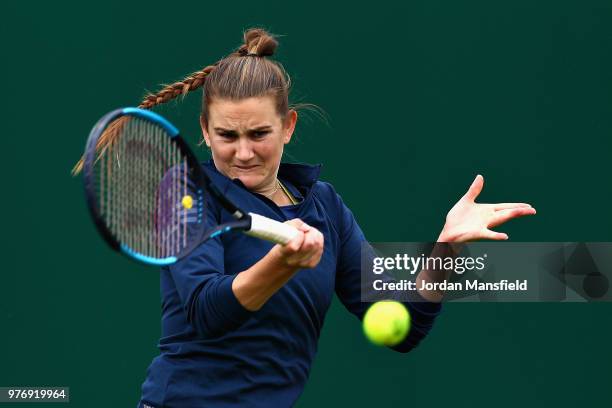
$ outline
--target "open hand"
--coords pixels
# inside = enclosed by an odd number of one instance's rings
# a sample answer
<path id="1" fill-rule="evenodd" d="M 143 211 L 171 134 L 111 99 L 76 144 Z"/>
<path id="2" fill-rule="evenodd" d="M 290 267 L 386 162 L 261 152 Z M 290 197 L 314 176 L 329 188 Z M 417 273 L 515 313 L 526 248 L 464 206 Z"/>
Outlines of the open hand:
<path id="1" fill-rule="evenodd" d="M 508 234 L 490 230 L 512 219 L 524 216 L 536 214 L 536 210 L 528 203 L 509 203 L 487 204 L 475 203 L 476 199 L 483 189 L 484 181 L 482 175 L 477 175 L 474 181 L 466 193 L 452 208 L 447 215 L 444 228 L 438 239 L 439 242 L 465 242 L 483 239 L 498 240 L 508 240 Z"/>

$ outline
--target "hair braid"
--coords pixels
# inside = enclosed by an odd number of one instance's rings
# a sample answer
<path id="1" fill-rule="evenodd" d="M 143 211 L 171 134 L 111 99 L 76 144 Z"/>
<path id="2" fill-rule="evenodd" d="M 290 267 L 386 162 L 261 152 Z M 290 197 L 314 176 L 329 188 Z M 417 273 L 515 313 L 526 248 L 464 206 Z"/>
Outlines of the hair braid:
<path id="1" fill-rule="evenodd" d="M 195 72 L 180 81 L 167 86 L 158 92 L 154 94 L 151 93 L 146 96 L 138 107 L 144 109 L 149 109 L 155 106 L 169 101 L 181 95 L 185 95 L 189 92 L 197 89 L 203 86 L 206 77 L 215 67 L 215 65 L 211 65 L 206 67 L 200 71 Z"/>
<path id="2" fill-rule="evenodd" d="M 210 65 L 199 71 L 193 73 L 182 80 L 166 86 L 155 94 L 149 93 L 138 106 L 140 109 L 150 109 L 155 106 L 169 101 L 181 95 L 185 95 L 189 92 L 197 89 L 203 86 L 206 78 L 214 69 L 216 65 Z M 100 154 L 115 143 L 120 134 L 121 128 L 129 121 L 129 117 L 124 116 L 109 125 L 109 126 L 100 137 L 97 144 L 96 149 Z M 79 174 L 82 169 L 84 159 L 82 156 L 72 170 L 73 175 Z"/>
<path id="3" fill-rule="evenodd" d="M 204 88 L 202 100 L 202 119 L 204 123 L 208 122 L 208 107 L 215 98 L 234 100 L 240 100 L 251 97 L 270 96 L 274 98 L 277 113 L 284 117 L 289 110 L 288 97 L 290 86 L 289 78 L 281 64 L 266 58 L 274 55 L 278 42 L 273 35 L 260 28 L 247 29 L 243 34 L 243 44 L 228 56 L 215 63 L 189 75 L 182 80 L 163 87 L 159 92 L 146 94 L 138 108 L 149 109 L 169 101 L 199 88 Z M 99 156 L 108 149 L 112 147 L 120 136 L 123 126 L 129 121 L 129 117 L 124 116 L 109 125 L 99 139 L 95 150 Z M 83 158 L 73 167 L 73 174 L 79 173 L 83 165 Z"/>

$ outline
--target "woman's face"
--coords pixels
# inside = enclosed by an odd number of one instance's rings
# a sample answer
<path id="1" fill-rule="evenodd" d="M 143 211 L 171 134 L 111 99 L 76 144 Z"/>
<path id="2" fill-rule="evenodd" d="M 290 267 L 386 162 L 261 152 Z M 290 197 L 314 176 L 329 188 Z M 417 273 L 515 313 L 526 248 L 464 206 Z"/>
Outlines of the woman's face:
<path id="1" fill-rule="evenodd" d="M 201 120 L 201 124 L 206 145 L 211 149 L 213 159 L 218 170 L 225 175 L 232 179 L 237 178 L 250 190 L 258 192 L 263 191 L 275 186 L 276 178 L 284 147 L 290 140 L 294 130 L 297 118 L 297 113 L 291 109 L 286 118 L 282 118 L 276 111 L 274 100 L 272 96 L 250 98 L 238 101 L 232 101 L 221 99 L 215 99 L 209 106 L 208 124 Z"/>

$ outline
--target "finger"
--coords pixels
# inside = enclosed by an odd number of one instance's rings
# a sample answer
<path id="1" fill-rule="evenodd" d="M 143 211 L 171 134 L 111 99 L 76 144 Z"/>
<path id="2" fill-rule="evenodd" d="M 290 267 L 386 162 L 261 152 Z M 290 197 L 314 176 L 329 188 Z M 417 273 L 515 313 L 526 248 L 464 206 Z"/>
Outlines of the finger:
<path id="1" fill-rule="evenodd" d="M 470 201 L 475 201 L 475 200 L 481 192 L 483 188 L 484 183 L 484 179 L 481 175 L 477 175 L 472 184 L 469 188 L 464 197 Z"/>
<path id="2" fill-rule="evenodd" d="M 324 241 L 325 243 L 323 232 L 322 234 L 319 230 L 318 232 L 317 230 L 320 244 L 321 251 L 324 247 Z"/>
<path id="3" fill-rule="evenodd" d="M 304 222 L 302 222 L 301 226 L 298 228 L 302 231 L 306 233 L 313 229 L 314 228 Z"/>
<path id="4" fill-rule="evenodd" d="M 309 267 L 315 267 L 320 261 L 324 252 L 324 247 L 321 242 L 321 246 L 318 246 L 316 251 L 311 258 L 311 266 Z"/>
<path id="5" fill-rule="evenodd" d="M 527 203 L 496 203 L 498 204 L 493 204 L 493 207 L 495 211 L 522 207 L 531 207 L 531 205 Z"/>
<path id="6" fill-rule="evenodd" d="M 508 240 L 508 235 L 504 233 L 495 232 L 488 229 L 487 229 L 483 231 L 481 239 L 500 240 Z"/>
<path id="7" fill-rule="evenodd" d="M 298 252 L 302 246 L 305 238 L 305 234 L 301 231 L 298 230 L 298 234 L 291 240 L 286 244 L 281 247 L 281 251 L 285 257 Z"/>
<path id="8" fill-rule="evenodd" d="M 317 231 L 316 242 L 316 249 L 311 258 L 309 267 L 313 268 L 317 266 L 321 259 L 324 251 L 324 238 L 323 234 Z"/>
<path id="9" fill-rule="evenodd" d="M 322 248 L 315 248 L 314 250 L 304 254 L 304 256 L 300 257 L 298 263 L 301 267 L 308 268 L 314 268 L 319 263 L 323 253 Z"/>
<path id="10" fill-rule="evenodd" d="M 314 229 L 305 235 L 308 240 L 308 246 L 305 248 L 310 251 L 312 256 L 318 253 L 322 253 L 324 246 L 324 238 L 323 234 L 319 231 Z"/>
<path id="11" fill-rule="evenodd" d="M 316 239 L 314 231 L 310 231 L 304 234 L 305 237 L 301 248 L 300 249 L 301 252 L 305 253 L 309 253 L 314 251 L 316 247 Z"/>
<path id="12" fill-rule="evenodd" d="M 309 249 L 311 249 L 311 256 L 314 257 L 320 257 L 323 252 L 324 244 L 324 237 L 322 233 L 321 233 L 317 230 L 315 230 L 311 235 L 311 240 Z"/>
<path id="13" fill-rule="evenodd" d="M 306 224 L 299 218 L 295 218 L 287 221 L 285 221 L 285 223 L 293 226 L 299 230 L 301 229 L 303 224 Z"/>
<path id="14" fill-rule="evenodd" d="M 299 252 L 295 254 L 295 261 L 303 267 L 313 267 L 317 265 L 323 253 L 323 235 L 317 230 L 313 228 L 311 232 L 305 234 L 305 240 Z"/>
<path id="15" fill-rule="evenodd" d="M 495 213 L 488 224 L 488 227 L 495 227 L 504 223 L 514 218 L 530 215 L 536 214 L 536 210 L 531 207 L 520 207 L 518 208 L 508 209 L 495 212 Z"/>
<path id="16" fill-rule="evenodd" d="M 312 251 L 302 252 L 300 251 L 291 256 L 288 260 L 288 264 L 289 263 L 295 266 L 302 267 L 308 267 L 311 263 L 311 261 L 315 255 Z"/>
<path id="17" fill-rule="evenodd" d="M 315 268 L 320 262 L 322 253 L 317 253 L 317 254 L 312 256 L 308 261 L 308 262 L 305 267 L 310 268 Z"/>

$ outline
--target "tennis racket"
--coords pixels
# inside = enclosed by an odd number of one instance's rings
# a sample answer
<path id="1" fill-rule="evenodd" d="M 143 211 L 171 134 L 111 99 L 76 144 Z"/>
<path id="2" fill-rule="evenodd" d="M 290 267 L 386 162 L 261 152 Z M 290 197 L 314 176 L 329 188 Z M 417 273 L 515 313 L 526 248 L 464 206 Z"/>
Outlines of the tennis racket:
<path id="1" fill-rule="evenodd" d="M 143 263 L 154 265 L 165 265 L 172 264 L 183 258 L 206 240 L 221 234 L 237 231 L 279 244 L 285 244 L 295 237 L 298 231 L 293 227 L 260 215 L 245 212 L 235 205 L 215 187 L 184 140 L 180 136 L 178 129 L 163 117 L 151 111 L 129 107 L 115 110 L 102 117 L 91 131 L 85 148 L 83 174 L 86 199 L 91 216 L 100 234 L 113 249 Z M 205 220 L 207 207 L 211 199 L 216 199 L 233 217 L 235 221 L 211 227 L 211 223 Z M 99 151 L 99 140 L 105 132 L 115 133 L 114 141 Z"/>

